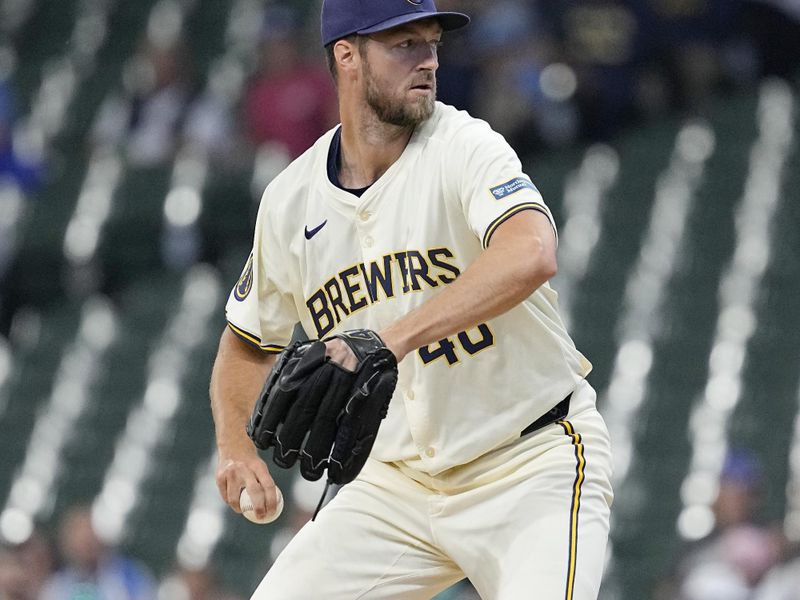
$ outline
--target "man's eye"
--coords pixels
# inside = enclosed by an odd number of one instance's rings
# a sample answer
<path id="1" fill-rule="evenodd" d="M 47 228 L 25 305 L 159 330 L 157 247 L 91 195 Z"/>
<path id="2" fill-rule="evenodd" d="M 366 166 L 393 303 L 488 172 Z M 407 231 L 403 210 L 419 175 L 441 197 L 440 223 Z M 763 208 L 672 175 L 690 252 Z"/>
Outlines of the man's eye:
<path id="1" fill-rule="evenodd" d="M 410 40 L 404 40 L 406 41 L 402 41 L 399 45 L 400 48 L 402 48 L 406 49 L 411 47 L 412 45 L 412 41 Z"/>

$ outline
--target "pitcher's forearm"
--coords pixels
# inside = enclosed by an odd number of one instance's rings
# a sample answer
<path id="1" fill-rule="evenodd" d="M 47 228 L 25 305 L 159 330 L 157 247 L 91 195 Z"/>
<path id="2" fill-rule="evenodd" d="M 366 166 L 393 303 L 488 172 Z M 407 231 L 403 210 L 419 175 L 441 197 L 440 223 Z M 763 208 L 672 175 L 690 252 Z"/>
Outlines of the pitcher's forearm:
<path id="1" fill-rule="evenodd" d="M 418 308 L 379 333 L 400 360 L 407 353 L 503 314 L 523 301 L 555 274 L 556 265 L 552 243 L 542 237 L 553 234 L 539 223 L 540 235 L 517 233 L 514 228 L 498 230 L 495 241 L 453 283 Z M 516 222 L 512 219 L 507 226 L 525 224 L 522 219 Z M 524 216 L 538 218 L 536 214 Z"/>
<path id="2" fill-rule="evenodd" d="M 262 353 L 258 350 L 247 347 L 227 328 L 221 338 L 218 352 L 211 378 L 210 391 L 212 414 L 214 419 L 217 444 L 221 453 L 244 446 L 252 446 L 246 435 L 245 428 L 256 399 L 277 356 Z"/>

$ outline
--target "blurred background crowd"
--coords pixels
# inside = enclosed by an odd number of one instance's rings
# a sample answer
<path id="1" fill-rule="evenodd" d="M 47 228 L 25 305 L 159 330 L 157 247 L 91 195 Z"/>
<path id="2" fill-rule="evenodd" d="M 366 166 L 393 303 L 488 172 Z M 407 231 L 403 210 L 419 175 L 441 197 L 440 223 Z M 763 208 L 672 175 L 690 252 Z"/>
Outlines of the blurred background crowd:
<path id="1" fill-rule="evenodd" d="M 442 52 L 439 79 L 439 99 L 487 120 L 524 156 L 586 140 L 609 140 L 625 127 L 670 113 L 703 114 L 715 92 L 750 86 L 768 74 L 786 77 L 795 72 L 800 48 L 800 7 L 795 0 L 574 0 L 547 3 L 531 0 L 441 0 L 441 9 L 461 10 L 475 16 L 472 28 L 449 35 Z M 325 69 L 318 40 L 318 5 L 312 0 L 264 2 L 256 39 L 252 41 L 241 71 L 223 63 L 206 73 L 208 56 L 200 55 L 183 40 L 179 23 L 152 22 L 146 34 L 139 40 L 116 94 L 106 98 L 94 119 L 90 139 L 92 147 L 124 146 L 127 160 L 140 166 L 168 161 L 187 143 L 210 153 L 215 161 L 227 164 L 267 146 L 293 160 L 338 120 L 335 91 Z M 16 181 L 28 195 L 47 179 L 47 140 L 15 139 L 15 45 L 23 46 L 21 17 L 12 18 L 34 2 L 5 2 L 7 20 L 0 62 L 0 173 Z M 90 51 L 66 46 L 66 53 Z M 69 115 L 47 114 L 51 120 Z"/>
<path id="2" fill-rule="evenodd" d="M 244 600 L 249 595 L 232 592 L 221 583 L 212 561 L 201 566 L 188 561 L 157 572 L 148 567 L 147 556 L 131 558 L 98 533 L 92 507 L 77 504 L 64 510 L 57 525 L 51 530 L 36 528 L 21 542 L 4 544 L 0 549 L 0 599 L 10 600 Z M 656 600 L 796 600 L 800 591 L 800 555 L 797 548 L 792 548 L 776 523 L 763 522 L 758 516 L 764 473 L 753 453 L 736 449 L 727 456 L 714 506 L 716 526 L 708 536 L 684 546 L 673 562 L 671 572 L 657 583 L 650 597 Z M 272 538 L 266 555 L 273 560 L 289 540 L 311 517 L 320 487 L 298 479 L 292 488 L 293 504 L 287 508 L 281 528 Z M 437 596 L 435 600 L 479 600 L 475 590 L 466 581 Z M 245 535 L 237 541 L 246 548 L 249 544 Z M 260 535 L 256 528 L 247 535 Z M 315 597 L 310 586 L 309 598 Z"/>
<path id="3" fill-rule="evenodd" d="M 267 534 L 214 504 L 213 461 L 188 464 L 162 448 L 190 435 L 202 440 L 190 451 L 205 458 L 213 444 L 205 390 L 213 352 L 213 339 L 223 327 L 221 304 L 247 256 L 257 200 L 269 180 L 337 122 L 336 93 L 319 44 L 317 0 L 148 0 L 131 7 L 115 0 L 0 0 L 0 440 L 3 456 L 0 491 L 0 600 L 231 600 L 245 596 L 289 538 L 307 519 L 320 490 L 283 474 L 280 484 L 291 490 L 285 516 Z M 507 138 L 526 163 L 566 178 L 559 161 L 585 155 L 598 189 L 609 190 L 620 167 L 613 146 L 632 132 L 658 138 L 663 124 L 716 117 L 727 98 L 792 97 L 800 74 L 800 0 L 438 0 L 439 8 L 471 13 L 473 26 L 446 37 L 440 56 L 439 98 L 484 119 Z M 708 600 L 800 600 L 800 554 L 781 521 L 788 510 L 770 486 L 770 469 L 758 448 L 729 447 L 721 458 L 707 519 L 692 520 L 698 533 L 665 542 L 659 570 L 639 575 L 611 565 L 605 598 Z M 153 455 L 166 466 L 161 489 L 178 480 L 182 496 L 152 495 L 142 509 Z M 688 128 L 685 155 L 697 166 L 714 150 L 705 129 Z M 142 399 L 134 426 L 122 411 L 90 404 L 96 397 Z M 729 122 L 744 127 L 728 141 L 746 157 L 758 126 L 733 116 Z M 613 381 L 614 352 L 590 354 L 600 377 Z M 442 600 L 477 598 L 466 582 L 441 595 Z M 131 530 L 136 515 L 165 514 L 162 521 L 148 517 L 149 529 Z M 545 197 L 566 222 L 571 210 L 565 199 Z M 82 475 L 68 465 L 94 463 L 98 473 Z M 798 257 L 792 245 L 786 273 L 795 273 Z M 126 388 L 105 372 L 127 371 Z M 551 184 L 534 169 L 533 178 L 545 192 Z M 614 537 L 617 553 L 626 549 L 624 532 Z M 800 165 L 795 154 L 786 170 L 797 175 Z M 135 428 L 169 433 L 151 439 Z M 680 476 L 674 476 L 670 495 L 679 495 Z M 640 587 L 626 587 L 626 579 L 639 577 Z M 636 489 L 617 488 L 618 500 Z M 187 426 L 182 410 L 196 420 Z"/>

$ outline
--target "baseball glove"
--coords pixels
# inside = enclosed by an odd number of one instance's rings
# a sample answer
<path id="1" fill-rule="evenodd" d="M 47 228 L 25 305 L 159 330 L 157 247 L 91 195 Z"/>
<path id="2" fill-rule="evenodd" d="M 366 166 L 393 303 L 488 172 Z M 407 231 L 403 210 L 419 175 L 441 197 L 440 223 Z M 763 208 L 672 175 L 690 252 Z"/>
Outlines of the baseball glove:
<path id="1" fill-rule="evenodd" d="M 281 353 L 257 401 L 247 427 L 247 433 L 259 449 L 274 447 L 274 463 L 284 468 L 290 468 L 299 460 L 302 477 L 312 481 L 318 480 L 328 469 L 328 483 L 343 485 L 353 480 L 363 467 L 375 441 L 381 421 L 385 418 L 398 376 L 396 358 L 376 333 L 370 330 L 353 330 L 332 336 L 341 339 L 352 349 L 358 361 L 357 370 L 350 372 L 326 357 L 324 341 L 296 342 Z"/>

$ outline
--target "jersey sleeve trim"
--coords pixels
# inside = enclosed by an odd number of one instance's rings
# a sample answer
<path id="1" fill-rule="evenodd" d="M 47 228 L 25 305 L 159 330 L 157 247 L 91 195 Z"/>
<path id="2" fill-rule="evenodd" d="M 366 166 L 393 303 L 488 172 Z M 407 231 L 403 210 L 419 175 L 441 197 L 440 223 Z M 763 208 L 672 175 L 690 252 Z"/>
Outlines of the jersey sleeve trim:
<path id="1" fill-rule="evenodd" d="M 488 246 L 492 237 L 499 226 L 518 213 L 528 210 L 535 210 L 544 214 L 552 222 L 551 216 L 546 208 L 538 203 L 529 202 L 513 206 L 490 223 L 484 235 L 482 245 L 485 250 Z"/>
<path id="2" fill-rule="evenodd" d="M 241 329 L 229 322 L 226 323 L 233 333 L 242 340 L 250 345 L 270 354 L 276 354 L 281 352 L 284 350 L 284 346 L 272 344 L 262 344 L 259 338 Z"/>

